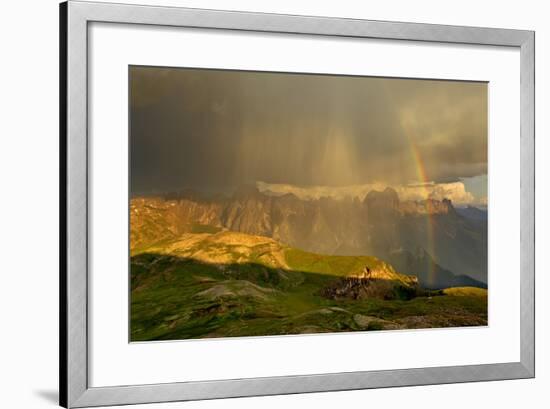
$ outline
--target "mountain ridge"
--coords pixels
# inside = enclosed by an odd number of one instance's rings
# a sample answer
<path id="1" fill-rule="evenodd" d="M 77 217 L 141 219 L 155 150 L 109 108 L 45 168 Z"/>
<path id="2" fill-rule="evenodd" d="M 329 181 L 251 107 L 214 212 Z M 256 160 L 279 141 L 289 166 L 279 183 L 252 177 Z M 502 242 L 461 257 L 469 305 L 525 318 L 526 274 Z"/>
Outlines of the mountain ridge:
<path id="1" fill-rule="evenodd" d="M 486 226 L 479 222 L 474 223 L 458 214 L 450 200 L 400 201 L 396 191 L 389 187 L 382 191 L 370 191 L 362 201 L 355 199 L 336 199 L 328 197 L 305 201 L 292 194 L 273 196 L 262 193 L 254 186 L 246 186 L 236 191 L 232 196 L 219 196 L 205 197 L 189 191 L 164 196 L 132 198 L 130 203 L 131 231 L 131 248 L 138 248 L 150 241 L 163 240 L 185 232 L 194 232 L 201 229 L 208 231 L 228 230 L 269 237 L 297 248 L 325 254 L 346 255 L 374 254 L 392 263 L 397 249 L 414 252 L 420 247 L 427 251 L 435 264 L 451 274 L 469 276 L 477 282 L 486 283 L 486 233 Z M 450 278 L 442 284 L 447 284 L 455 279 Z M 404 273 L 417 273 L 406 269 Z"/>

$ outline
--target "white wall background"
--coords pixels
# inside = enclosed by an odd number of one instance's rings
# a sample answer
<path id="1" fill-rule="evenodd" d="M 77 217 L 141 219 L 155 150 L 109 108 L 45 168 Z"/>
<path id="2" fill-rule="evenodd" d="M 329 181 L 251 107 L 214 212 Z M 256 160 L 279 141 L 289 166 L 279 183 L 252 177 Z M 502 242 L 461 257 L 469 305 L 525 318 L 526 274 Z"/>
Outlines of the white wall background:
<path id="1" fill-rule="evenodd" d="M 2 3 L 0 31 L 0 360 L 0 408 L 55 408 L 57 399 L 58 321 L 58 82 L 58 17 L 57 0 L 27 0 Z M 391 0 L 368 3 L 349 0 L 327 1 L 283 0 L 258 1 L 250 0 L 148 0 L 148 4 L 180 5 L 192 7 L 387 20 L 527 29 L 536 30 L 537 198 L 537 274 L 537 378 L 533 380 L 508 381 L 285 396 L 140 406 L 146 408 L 248 408 L 311 407 L 324 408 L 346 406 L 447 408 L 482 407 L 514 408 L 519 407 L 544 408 L 549 406 L 550 360 L 546 345 L 550 344 L 550 302 L 548 297 L 550 260 L 550 223 L 545 209 L 550 208 L 550 185 L 545 177 L 550 171 L 548 135 L 550 131 L 549 111 L 550 27 L 545 2 L 533 0 L 506 2 L 501 0 L 448 2 L 433 0 Z"/>

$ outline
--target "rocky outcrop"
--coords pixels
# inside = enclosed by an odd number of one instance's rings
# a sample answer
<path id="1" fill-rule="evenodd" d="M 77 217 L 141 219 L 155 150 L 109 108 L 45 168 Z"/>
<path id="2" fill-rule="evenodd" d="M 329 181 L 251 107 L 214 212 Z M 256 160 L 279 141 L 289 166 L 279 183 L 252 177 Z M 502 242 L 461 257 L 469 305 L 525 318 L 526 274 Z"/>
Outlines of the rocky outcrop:
<path id="1" fill-rule="evenodd" d="M 416 295 L 418 287 L 418 279 L 414 276 L 409 276 L 397 273 L 392 267 L 387 264 L 382 262 L 380 266 L 372 270 L 367 266 L 359 273 L 348 275 L 336 281 L 322 290 L 322 295 L 327 298 L 334 299 L 347 298 L 352 299 L 375 298 L 388 300 L 393 299 L 411 299 Z"/>

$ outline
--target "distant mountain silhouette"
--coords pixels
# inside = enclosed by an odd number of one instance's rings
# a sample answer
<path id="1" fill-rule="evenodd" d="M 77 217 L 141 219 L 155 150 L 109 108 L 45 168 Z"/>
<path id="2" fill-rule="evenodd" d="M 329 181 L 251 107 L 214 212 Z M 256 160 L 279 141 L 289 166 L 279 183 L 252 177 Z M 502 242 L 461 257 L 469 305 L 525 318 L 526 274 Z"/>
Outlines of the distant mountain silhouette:
<path id="1" fill-rule="evenodd" d="M 468 206 L 464 208 L 457 208 L 456 211 L 462 216 L 468 219 L 475 221 L 484 221 L 486 222 L 488 218 L 488 211 L 485 209 L 480 209 L 476 207 L 470 206 Z"/>

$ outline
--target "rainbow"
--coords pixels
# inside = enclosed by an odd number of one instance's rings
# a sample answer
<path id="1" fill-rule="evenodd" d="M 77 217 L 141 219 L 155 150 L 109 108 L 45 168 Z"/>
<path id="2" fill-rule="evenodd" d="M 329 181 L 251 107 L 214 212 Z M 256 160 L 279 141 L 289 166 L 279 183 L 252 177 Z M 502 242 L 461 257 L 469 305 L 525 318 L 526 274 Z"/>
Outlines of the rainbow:
<path id="1" fill-rule="evenodd" d="M 433 182 L 428 178 L 424 162 L 416 145 L 414 140 L 409 133 L 405 132 L 415 165 L 418 181 L 424 190 L 424 195 L 427 199 L 429 196 L 429 192 L 427 188 Z M 426 218 L 426 240 L 427 246 L 426 250 L 432 258 L 435 258 L 435 223 L 428 207 L 427 209 Z M 429 266 L 428 276 L 429 282 L 432 282 L 435 273 L 432 263 Z"/>

